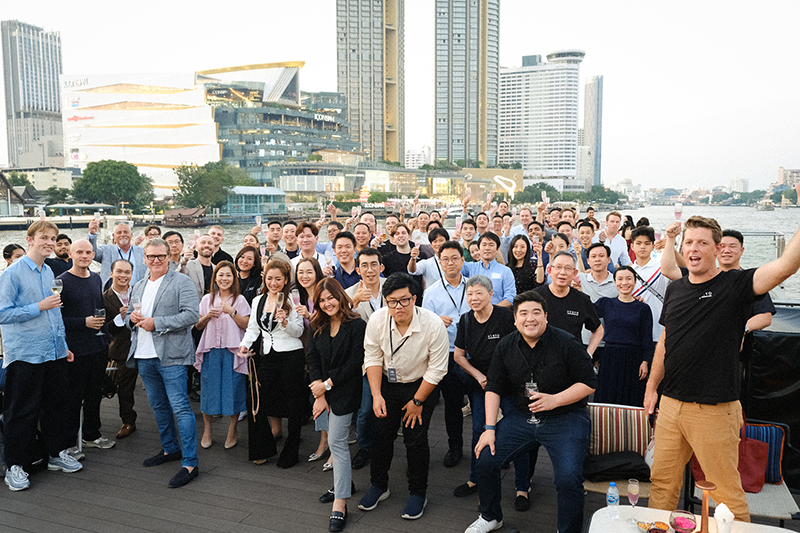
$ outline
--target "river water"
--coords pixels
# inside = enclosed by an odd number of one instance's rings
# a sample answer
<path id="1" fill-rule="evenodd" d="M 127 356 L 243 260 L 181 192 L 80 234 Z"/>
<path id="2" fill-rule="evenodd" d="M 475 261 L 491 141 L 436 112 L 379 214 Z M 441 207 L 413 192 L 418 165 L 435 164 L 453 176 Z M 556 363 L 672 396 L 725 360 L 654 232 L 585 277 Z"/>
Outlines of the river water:
<path id="1" fill-rule="evenodd" d="M 800 209 L 778 209 L 769 212 L 759 211 L 751 207 L 689 206 L 684 206 L 682 222 L 694 214 L 715 218 L 724 229 L 736 229 L 743 232 L 757 231 L 783 233 L 787 244 L 800 225 Z M 745 236 L 745 252 L 741 262 L 744 268 L 756 267 L 775 259 L 777 250 L 774 237 Z M 631 215 L 635 222 L 646 215 L 657 233 L 662 233 L 668 224 L 675 221 L 673 206 L 651 206 L 635 210 L 624 210 L 623 215 Z M 240 249 L 244 235 L 248 233 L 252 226 L 246 225 L 225 226 L 226 234 L 222 248 L 233 256 Z M 777 300 L 800 300 L 800 274 L 796 274 L 773 292 L 772 297 Z M 21 230 L 0 231 L 0 249 L 10 243 L 17 243 L 25 246 L 25 232 Z M 72 239 L 85 238 L 86 229 L 64 230 Z M 451 232 L 454 228 L 454 219 L 448 219 L 446 226 Z M 189 229 L 182 232 L 188 242 L 193 230 Z M 327 240 L 324 228 L 319 238 L 321 242 Z M 603 220 L 606 214 L 598 211 L 596 218 Z M 144 228 L 137 226 L 136 234 Z M 6 262 L 1 262 L 4 269 Z"/>

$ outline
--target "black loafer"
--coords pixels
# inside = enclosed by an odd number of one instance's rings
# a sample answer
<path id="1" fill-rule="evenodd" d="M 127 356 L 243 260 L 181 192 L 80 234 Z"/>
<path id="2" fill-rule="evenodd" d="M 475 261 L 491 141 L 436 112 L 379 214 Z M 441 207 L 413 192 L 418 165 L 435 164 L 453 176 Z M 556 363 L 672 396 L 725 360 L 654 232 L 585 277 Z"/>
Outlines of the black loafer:
<path id="1" fill-rule="evenodd" d="M 334 488 L 330 488 L 326 493 L 319 497 L 320 503 L 327 504 L 331 503 L 335 500 L 335 495 Z M 351 494 L 355 494 L 356 490 L 354 483 L 351 480 Z"/>
<path id="2" fill-rule="evenodd" d="M 187 484 L 199 475 L 199 468 L 195 466 L 191 473 L 186 467 L 182 467 L 179 471 L 169 482 L 169 488 L 178 488 L 183 486 Z"/>
<path id="3" fill-rule="evenodd" d="M 345 506 L 345 514 L 337 511 L 333 511 L 330 517 L 329 531 L 334 532 L 340 532 L 344 530 L 347 520 L 347 509 Z"/>
<path id="4" fill-rule="evenodd" d="M 150 467 L 160 465 L 168 462 L 180 460 L 182 459 L 182 454 L 180 451 L 170 454 L 165 454 L 163 448 L 158 454 L 143 461 L 143 467 Z"/>
<path id="5" fill-rule="evenodd" d="M 462 458 L 462 452 L 460 448 L 451 448 L 446 454 L 443 462 L 444 466 L 449 468 L 455 466 L 459 463 Z"/>
<path id="6" fill-rule="evenodd" d="M 477 484 L 470 486 L 467 482 L 455 488 L 453 494 L 457 497 L 464 497 L 469 496 L 478 492 L 478 488 Z"/>
<path id="7" fill-rule="evenodd" d="M 367 465 L 370 459 L 371 455 L 370 451 L 363 449 L 359 449 L 352 461 L 352 469 L 357 470 L 362 468 Z"/>
<path id="8" fill-rule="evenodd" d="M 514 507 L 516 511 L 523 512 L 529 510 L 531 504 L 529 498 L 521 495 L 517 495 L 515 500 Z"/>

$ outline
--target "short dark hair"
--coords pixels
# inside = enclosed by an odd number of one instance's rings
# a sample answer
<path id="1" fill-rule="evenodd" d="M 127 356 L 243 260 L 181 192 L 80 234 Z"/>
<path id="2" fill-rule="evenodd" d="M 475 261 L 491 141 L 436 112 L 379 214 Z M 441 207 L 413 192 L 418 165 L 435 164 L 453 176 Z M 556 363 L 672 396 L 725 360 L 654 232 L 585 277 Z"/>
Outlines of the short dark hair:
<path id="1" fill-rule="evenodd" d="M 476 221 L 478 217 L 482 215 L 486 217 L 488 222 L 489 218 L 488 216 L 485 212 L 481 212 L 475 215 L 475 219 Z"/>
<path id="2" fill-rule="evenodd" d="M 297 222 L 290 220 L 283 223 L 283 227 L 290 225 L 292 225 L 296 228 L 298 224 Z"/>
<path id="3" fill-rule="evenodd" d="M 447 249 L 453 249 L 458 251 L 460 256 L 463 257 L 464 253 L 463 247 L 456 241 L 448 240 L 440 247 L 438 255 L 441 256 L 442 252 Z"/>
<path id="4" fill-rule="evenodd" d="M 343 239 L 349 239 L 352 243 L 355 248 L 356 244 L 356 240 L 354 236 L 351 232 L 347 231 L 340 231 L 334 238 L 331 245 L 335 248 L 338 240 Z"/>
<path id="5" fill-rule="evenodd" d="M 531 225 L 537 225 L 543 232 L 544 230 L 544 225 L 541 223 L 535 220 L 534 220 L 530 223 L 529 223 L 526 229 L 528 232 L 530 229 Z"/>
<path id="6" fill-rule="evenodd" d="M 338 228 L 339 230 L 343 229 L 343 225 L 340 222 L 332 220 L 333 221 L 328 222 L 327 226 L 330 227 L 330 226 L 334 226 Z"/>
<path id="7" fill-rule="evenodd" d="M 299 234 L 303 232 L 307 228 L 311 230 L 314 237 L 318 236 L 319 231 L 315 224 L 310 223 L 306 221 L 302 221 L 297 227 L 297 233 Z"/>
<path id="8" fill-rule="evenodd" d="M 398 215 L 393 213 L 390 213 L 389 215 L 388 213 L 384 219 L 384 221 L 389 218 L 394 218 L 398 220 L 398 221 L 400 220 Z"/>
<path id="9" fill-rule="evenodd" d="M 585 221 L 580 222 L 577 226 L 578 229 L 585 227 L 587 227 L 591 229 L 594 233 L 594 225 L 590 222 L 583 220 Z"/>
<path id="10" fill-rule="evenodd" d="M 166 232 L 165 232 L 162 238 L 166 241 L 167 238 L 177 235 L 182 243 L 184 243 L 184 239 L 180 233 L 176 231 L 171 230 Z"/>
<path id="11" fill-rule="evenodd" d="M 561 220 L 557 225 L 556 223 L 556 229 L 557 229 L 564 225 L 564 224 L 569 225 L 570 228 L 573 229 L 573 227 L 571 223 L 569 221 L 565 220 Z"/>
<path id="12" fill-rule="evenodd" d="M 130 266 L 133 271 L 133 266 L 131 262 L 125 259 L 118 259 L 112 262 L 110 272 L 114 271 L 116 265 L 121 262 L 126 263 Z"/>
<path id="13" fill-rule="evenodd" d="M 431 216 L 434 212 L 435 213 L 441 216 L 441 213 L 437 210 L 432 210 L 430 213 Z"/>
<path id="14" fill-rule="evenodd" d="M 552 236 L 551 240 L 557 238 L 562 240 L 569 247 L 570 243 L 569 238 L 564 233 L 558 232 Z"/>
<path id="15" fill-rule="evenodd" d="M 587 213 L 590 211 L 594 212 L 595 210 L 595 208 L 591 206 L 590 206 L 586 209 Z"/>
<path id="16" fill-rule="evenodd" d="M 447 241 L 450 240 L 449 233 L 444 228 L 440 227 L 432 229 L 428 233 L 428 238 L 429 242 L 434 242 L 437 238 L 442 237 Z"/>
<path id="17" fill-rule="evenodd" d="M 475 220 L 472 219 L 472 218 L 468 218 L 462 221 L 462 227 L 463 229 L 463 225 L 470 225 L 474 227 L 472 228 L 477 228 Z"/>
<path id="18" fill-rule="evenodd" d="M 613 274 L 613 279 L 616 280 L 617 276 L 618 273 L 624 271 L 628 271 L 632 273 L 634 277 L 634 280 L 636 280 L 637 276 L 635 271 L 633 267 L 629 265 L 622 265 L 618 267 L 617 267 L 614 273 Z"/>
<path id="19" fill-rule="evenodd" d="M 64 234 L 58 234 L 57 239 L 56 237 L 56 242 L 63 240 L 67 240 L 71 245 L 73 241 L 72 240 L 68 235 Z"/>
<path id="20" fill-rule="evenodd" d="M 597 243 L 593 243 L 586 249 L 586 253 L 587 257 L 588 257 L 591 251 L 596 248 L 601 248 L 605 249 L 608 258 L 611 254 L 610 248 L 606 245 L 604 243 L 598 242 Z"/>
<path id="21" fill-rule="evenodd" d="M 631 242 L 635 241 L 639 237 L 645 236 L 651 242 L 655 242 L 655 233 L 653 228 L 648 226 L 639 226 L 632 230 L 631 235 Z"/>
<path id="22" fill-rule="evenodd" d="M 3 258 L 7 260 L 11 259 L 14 252 L 19 249 L 25 251 L 25 250 L 21 245 L 12 243 L 8 245 L 3 248 Z"/>
<path id="23" fill-rule="evenodd" d="M 505 217 L 504 216 L 499 214 L 495 214 L 492 218 L 492 220 L 497 219 L 495 218 L 500 218 L 501 220 Z"/>
<path id="24" fill-rule="evenodd" d="M 281 227 L 283 226 L 282 222 L 278 220 L 270 220 L 267 224 L 267 226 L 268 228 L 276 224 Z"/>
<path id="25" fill-rule="evenodd" d="M 353 233 L 356 227 L 357 228 L 359 226 L 363 226 L 368 229 L 366 230 L 371 233 L 371 231 L 369 227 L 366 223 L 360 222 L 353 227 Z"/>
<path id="26" fill-rule="evenodd" d="M 437 226 L 439 227 L 437 228 L 443 228 L 443 226 L 440 220 L 431 220 L 428 224 L 427 228 L 431 228 L 432 225 Z"/>
<path id="27" fill-rule="evenodd" d="M 479 247 L 483 241 L 487 239 L 492 240 L 496 245 L 499 250 L 500 244 L 500 240 L 498 236 L 491 232 L 487 231 L 479 237 L 478 242 Z"/>
<path id="28" fill-rule="evenodd" d="M 413 297 L 417 292 L 417 287 L 416 282 L 410 274 L 403 272 L 396 272 L 387 277 L 381 290 L 381 291 L 384 298 L 388 297 L 393 292 L 407 288 Z"/>
<path id="29" fill-rule="evenodd" d="M 360 260 L 364 257 L 374 256 L 378 258 L 379 264 L 383 264 L 382 258 L 382 254 L 377 250 L 371 247 L 366 247 L 358 253 L 357 262 L 357 267 L 360 263 Z"/>
<path id="30" fill-rule="evenodd" d="M 650 226 L 650 222 L 648 218 L 646 217 L 642 217 L 636 222 L 635 227 L 646 226 Z"/>
<path id="31" fill-rule="evenodd" d="M 722 237 L 733 237 L 737 239 L 743 247 L 744 238 L 742 233 L 736 230 L 732 229 L 725 229 L 722 233 Z"/>
<path id="32" fill-rule="evenodd" d="M 563 210 L 559 207 L 557 206 L 553 206 L 549 209 L 548 213 L 551 213 L 556 211 L 560 212 Z"/>
<path id="33" fill-rule="evenodd" d="M 533 290 L 529 290 L 519 294 L 514 298 L 513 305 L 513 312 L 515 316 L 520 305 L 527 302 L 536 302 L 540 304 L 544 313 L 547 313 L 547 303 L 544 297 L 539 293 Z"/>
<path id="34" fill-rule="evenodd" d="M 503 200 L 499 202 L 498 206 L 504 204 L 504 202 L 507 206 L 509 205 L 507 201 L 505 200 Z"/>
<path id="35" fill-rule="evenodd" d="M 429 212 L 423 211 L 425 210 L 421 210 L 417 213 L 417 217 L 422 214 L 430 215 L 427 213 Z"/>

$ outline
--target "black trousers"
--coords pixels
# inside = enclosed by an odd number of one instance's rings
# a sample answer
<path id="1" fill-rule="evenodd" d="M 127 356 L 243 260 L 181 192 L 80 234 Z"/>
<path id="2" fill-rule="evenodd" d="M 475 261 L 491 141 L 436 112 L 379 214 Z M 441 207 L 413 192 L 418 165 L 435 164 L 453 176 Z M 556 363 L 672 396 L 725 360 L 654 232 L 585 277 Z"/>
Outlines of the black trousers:
<path id="1" fill-rule="evenodd" d="M 448 445 L 450 449 L 461 449 L 463 446 L 463 414 L 462 409 L 464 405 L 464 398 L 467 393 L 467 387 L 459 378 L 457 374 L 457 365 L 454 360 L 454 355 L 450 352 L 447 373 L 438 386 L 444 400 L 444 416 L 446 429 L 448 437 Z"/>
<path id="2" fill-rule="evenodd" d="M 83 407 L 83 416 L 82 439 L 89 441 L 96 440 L 101 436 L 100 429 L 101 425 L 100 416 L 101 390 L 105 377 L 104 373 L 107 365 L 107 350 L 100 352 L 76 356 L 73 362 L 68 364 L 69 382 L 70 393 L 68 397 L 69 411 L 68 427 L 71 435 L 76 439 L 80 428 L 80 419 L 81 407 Z M 71 446 L 75 445 L 74 440 Z"/>
<path id="3" fill-rule="evenodd" d="M 387 416 L 383 418 L 376 417 L 373 422 L 373 436 L 371 466 L 371 483 L 385 491 L 388 487 L 388 474 L 393 457 L 395 439 L 405 413 L 402 409 L 415 395 L 423 379 L 410 383 L 389 383 L 384 375 L 381 387 L 381 394 L 385 400 Z M 422 416 L 422 424 L 415 424 L 414 428 L 403 426 L 403 436 L 407 459 L 407 475 L 409 492 L 413 494 L 426 495 L 430 455 L 428 440 L 428 429 L 438 398 L 438 393 L 435 389 L 423 403 Z"/>
<path id="4" fill-rule="evenodd" d="M 117 392 L 119 404 L 119 414 L 123 424 L 135 425 L 137 414 L 134 408 L 135 403 L 134 396 L 135 388 L 138 377 L 138 368 L 128 368 L 124 361 L 116 361 L 117 370 L 112 372 L 112 376 L 117 386 Z"/>
<path id="5" fill-rule="evenodd" d="M 43 443 L 50 456 L 58 456 L 59 452 L 68 448 L 75 443 L 75 435 L 70 432 L 68 421 L 68 404 L 69 390 L 68 363 L 65 357 L 59 360 L 36 364 L 19 361 L 11 362 L 6 370 L 5 402 L 4 411 L 5 462 L 8 466 L 17 465 L 28 465 L 38 458 L 32 456 L 32 452 L 36 449 L 35 440 L 37 425 L 41 428 Z"/>

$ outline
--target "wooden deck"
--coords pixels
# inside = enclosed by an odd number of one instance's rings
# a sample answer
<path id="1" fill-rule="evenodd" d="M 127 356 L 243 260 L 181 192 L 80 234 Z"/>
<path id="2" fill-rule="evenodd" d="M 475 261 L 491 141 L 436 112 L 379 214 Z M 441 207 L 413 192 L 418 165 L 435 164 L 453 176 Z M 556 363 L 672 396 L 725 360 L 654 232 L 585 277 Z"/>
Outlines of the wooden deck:
<path id="1" fill-rule="evenodd" d="M 273 460 L 260 467 L 247 461 L 246 422 L 241 423 L 239 445 L 231 450 L 223 449 L 227 420 L 215 419 L 215 443 L 209 450 L 199 449 L 200 476 L 184 488 L 170 490 L 166 484 L 179 467 L 177 462 L 150 468 L 141 467 L 142 460 L 160 451 L 157 429 L 143 389 L 137 387 L 138 431 L 109 450 L 86 449 L 85 469 L 73 474 L 46 471 L 31 476 L 31 489 L 16 493 L 0 488 L 0 531 L 5 532 L 193 532 L 327 532 L 330 505 L 320 504 L 316 498 L 332 486 L 332 472 L 322 472 L 323 460 L 308 464 L 304 459 L 317 448 L 317 437 L 312 424 L 304 425 L 300 464 L 286 471 L 276 467 Z M 407 499 L 404 450 L 398 438 L 390 479 L 391 497 L 372 512 L 361 512 L 356 505 L 369 484 L 369 467 L 353 472 L 357 490 L 349 504 L 348 532 L 411 531 L 462 532 L 477 516 L 477 495 L 455 499 L 451 490 L 468 479 L 469 461 L 465 458 L 458 466 L 448 470 L 441 465 L 447 445 L 441 402 L 434 416 L 430 434 L 431 460 L 427 508 L 421 520 L 405 521 L 400 516 Z M 552 468 L 545 452 L 539 458 L 531 494 L 532 508 L 524 514 L 513 510 L 513 469 L 504 471 L 504 501 L 505 525 L 500 531 L 556 531 L 556 495 L 552 480 Z M 102 401 L 103 433 L 112 438 L 119 426 L 116 398 Z M 584 511 L 587 519 L 604 504 L 603 494 L 588 494 Z M 193 404 L 202 431 L 199 404 Z M 789 529 L 800 532 L 800 523 L 789 524 Z M 471 427 L 465 418 L 465 441 Z"/>

